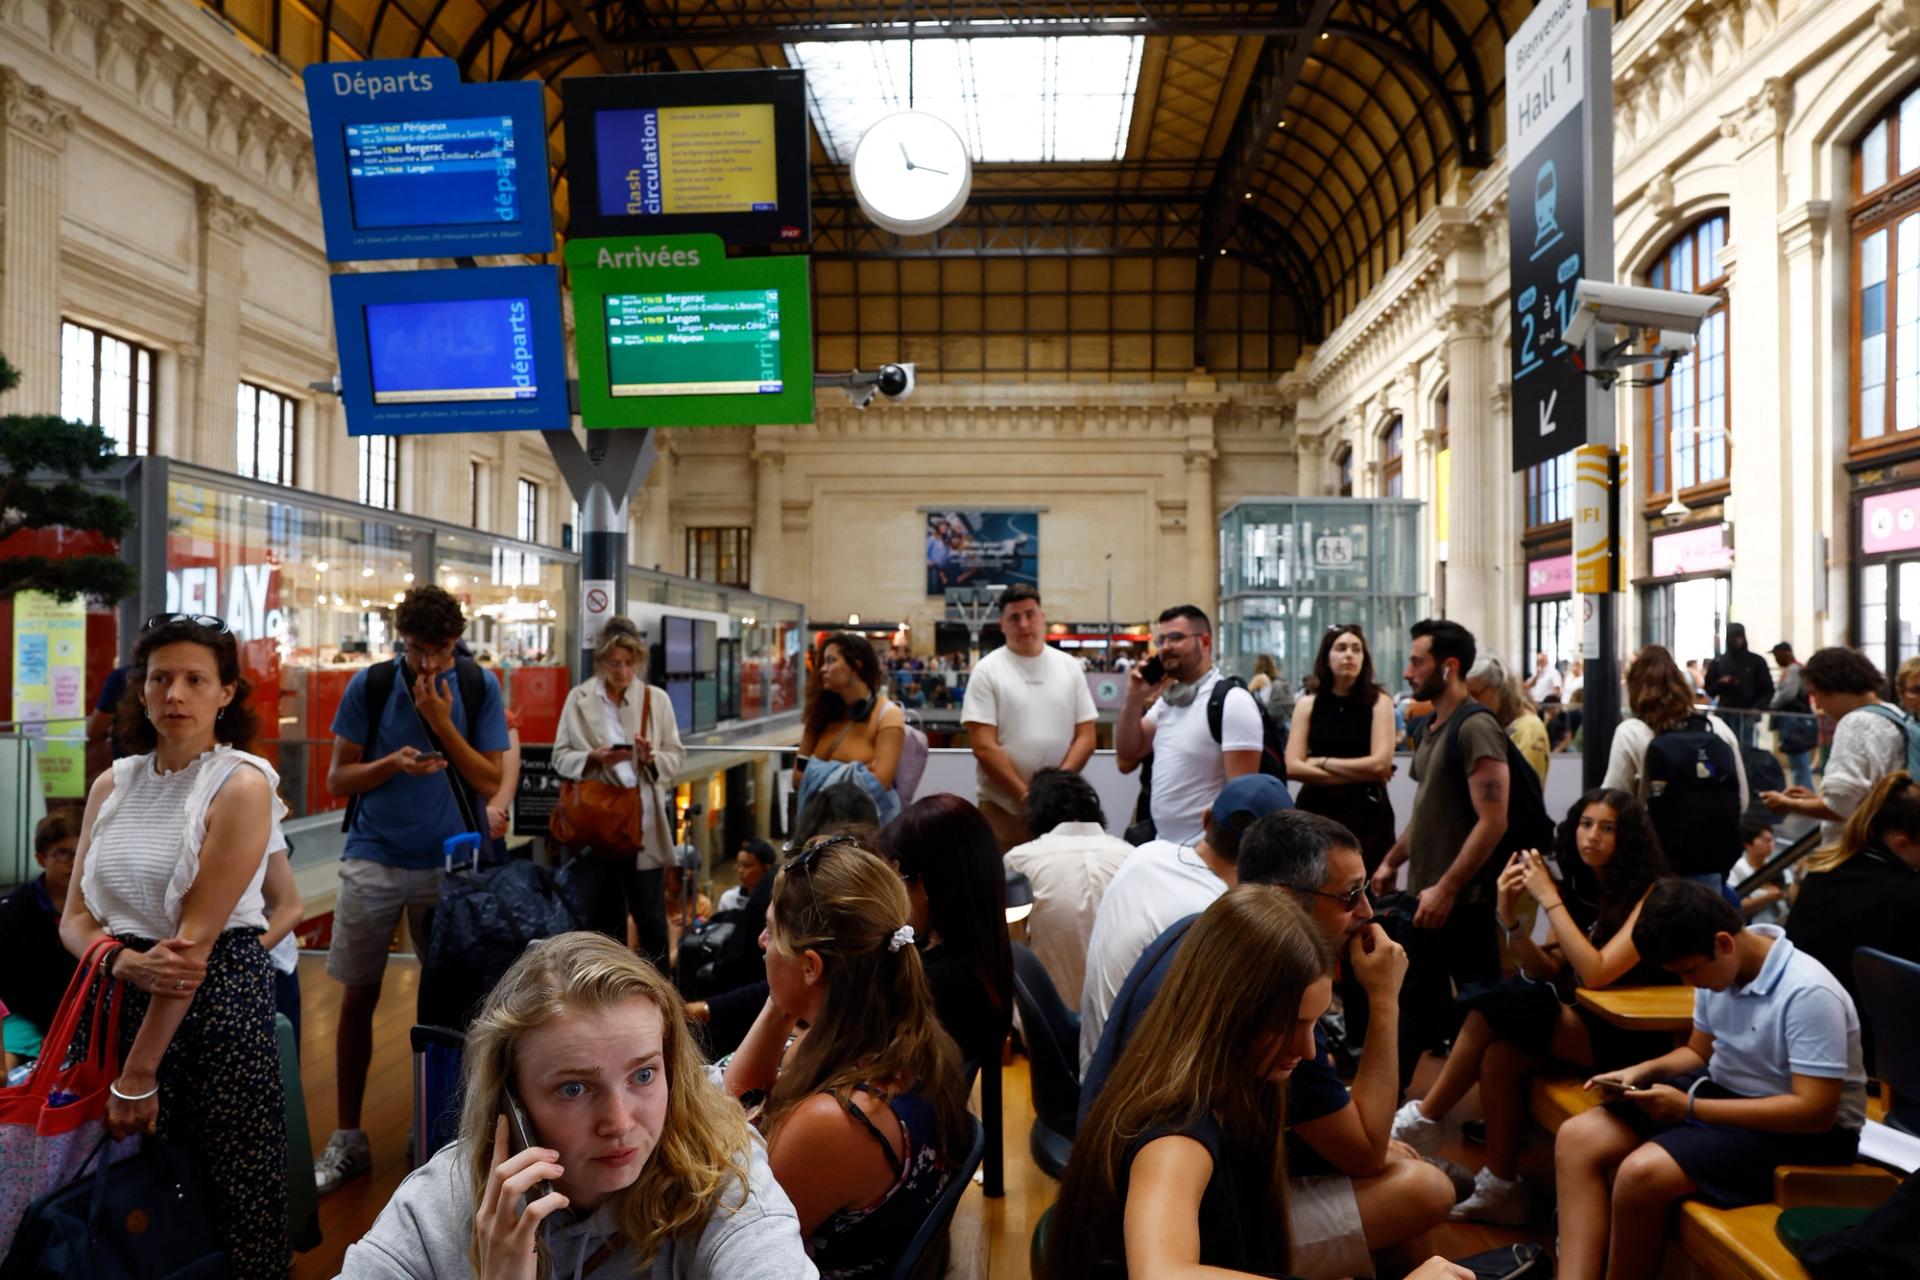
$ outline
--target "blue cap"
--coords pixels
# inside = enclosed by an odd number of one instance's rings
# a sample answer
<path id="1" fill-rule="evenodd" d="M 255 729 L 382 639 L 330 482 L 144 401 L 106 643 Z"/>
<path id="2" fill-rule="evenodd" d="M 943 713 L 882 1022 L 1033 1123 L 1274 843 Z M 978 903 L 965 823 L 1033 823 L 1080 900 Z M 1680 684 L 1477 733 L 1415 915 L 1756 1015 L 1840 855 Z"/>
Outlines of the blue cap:
<path id="1" fill-rule="evenodd" d="M 1285 782 L 1276 776 L 1260 773 L 1252 773 L 1230 780 L 1221 790 L 1211 807 L 1213 822 L 1224 825 L 1240 814 L 1247 814 L 1247 823 L 1271 813 L 1292 808 L 1293 802 Z"/>

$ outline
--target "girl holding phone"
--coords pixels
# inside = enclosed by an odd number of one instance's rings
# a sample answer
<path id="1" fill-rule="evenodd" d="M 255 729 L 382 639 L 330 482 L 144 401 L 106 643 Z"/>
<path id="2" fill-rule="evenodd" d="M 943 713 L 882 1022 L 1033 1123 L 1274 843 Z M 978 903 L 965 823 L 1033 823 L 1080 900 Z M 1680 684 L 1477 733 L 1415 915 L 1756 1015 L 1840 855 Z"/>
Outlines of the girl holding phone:
<path id="1" fill-rule="evenodd" d="M 689 1032 L 680 996 L 655 968 L 603 934 L 576 931 L 537 943 L 521 956 L 490 994 L 468 1032 L 460 1136 L 403 1182 L 368 1234 L 347 1251 L 341 1274 L 348 1280 L 424 1280 L 468 1273 L 478 1280 L 539 1280 L 587 1275 L 665 1280 L 810 1280 L 817 1274 L 802 1245 L 793 1206 L 772 1175 L 763 1145 L 738 1107 L 715 1083 Z"/>
<path id="2" fill-rule="evenodd" d="M 1585 1012 L 1572 1001 L 1575 986 L 1671 985 L 1673 976 L 1641 961 L 1632 941 L 1632 927 L 1653 884 L 1670 873 L 1645 807 L 1623 790 L 1598 788 L 1582 796 L 1559 827 L 1555 862 L 1533 849 L 1516 853 L 1497 879 L 1496 918 L 1521 966 L 1518 977 L 1495 984 L 1470 984 L 1458 997 L 1470 1010 L 1440 1075 L 1423 1099 L 1406 1103 L 1395 1116 L 1391 1137 L 1432 1155 L 1442 1139 L 1445 1117 L 1477 1081 L 1486 1117 L 1486 1161 L 1471 1196 L 1453 1209 L 1453 1218 L 1516 1225 L 1529 1220 L 1532 1202 L 1516 1173 L 1529 1078 L 1547 1058 L 1602 1070 L 1641 1061 L 1667 1048 L 1666 1034 L 1624 1032 Z M 1550 939 L 1538 945 L 1518 927 L 1517 910 L 1523 898 L 1532 898 L 1550 926 Z"/>

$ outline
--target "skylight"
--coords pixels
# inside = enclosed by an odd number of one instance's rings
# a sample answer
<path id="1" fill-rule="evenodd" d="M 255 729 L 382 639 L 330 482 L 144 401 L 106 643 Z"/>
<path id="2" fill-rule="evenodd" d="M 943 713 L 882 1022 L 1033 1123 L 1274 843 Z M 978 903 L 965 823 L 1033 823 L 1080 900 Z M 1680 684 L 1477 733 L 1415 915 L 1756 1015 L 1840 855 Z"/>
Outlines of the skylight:
<path id="1" fill-rule="evenodd" d="M 863 132 L 885 114 L 908 108 L 911 81 L 911 107 L 940 116 L 961 133 L 975 162 L 1113 161 L 1125 152 L 1144 40 L 1136 35 L 891 40 L 860 42 L 811 42 L 787 47 L 788 62 L 807 71 L 813 123 L 831 159 L 848 164 Z"/>

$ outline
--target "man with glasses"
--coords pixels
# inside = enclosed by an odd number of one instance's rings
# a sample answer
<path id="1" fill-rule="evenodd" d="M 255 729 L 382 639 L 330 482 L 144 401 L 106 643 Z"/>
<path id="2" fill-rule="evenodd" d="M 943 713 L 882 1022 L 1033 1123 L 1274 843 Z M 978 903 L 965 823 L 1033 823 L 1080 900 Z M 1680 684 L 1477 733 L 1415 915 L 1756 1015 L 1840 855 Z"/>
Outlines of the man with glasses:
<path id="1" fill-rule="evenodd" d="M 1229 689 L 1224 700 L 1217 734 L 1211 723 L 1210 702 L 1215 685 L 1225 677 L 1214 667 L 1211 627 L 1207 615 L 1194 605 L 1179 605 L 1159 614 L 1156 641 L 1157 674 L 1152 659 L 1129 669 L 1125 699 L 1114 730 L 1119 770 L 1129 774 L 1151 753 L 1153 760 L 1149 802 L 1155 837 L 1178 844 L 1192 844 L 1202 838 L 1202 815 L 1226 782 L 1258 771 L 1265 742 L 1264 718 L 1255 697 L 1243 687 Z M 1158 700 L 1148 712 L 1145 704 L 1157 692 Z"/>
<path id="2" fill-rule="evenodd" d="M 1356 838 L 1345 826 L 1321 815 L 1289 809 L 1262 816 L 1241 835 L 1236 863 L 1237 881 L 1288 888 L 1315 923 L 1348 974 L 1366 990 L 1377 1017 L 1356 1071 L 1351 1093 L 1342 1081 L 1323 1030 L 1316 1026 L 1316 1055 L 1297 1066 L 1287 1085 L 1287 1142 L 1294 1273 L 1308 1278 L 1371 1274 L 1371 1252 L 1403 1243 L 1445 1220 L 1455 1200 L 1451 1177 L 1389 1136 L 1399 1093 L 1396 1011 L 1407 962 L 1405 951 L 1374 924 L 1365 868 Z M 1144 953 L 1116 997 L 1092 1061 L 1083 1074 L 1079 1113 L 1083 1123 L 1119 1055 L 1168 976 L 1195 914 L 1173 923 Z"/>
<path id="3" fill-rule="evenodd" d="M 348 685 L 332 724 L 335 739 L 327 781 L 332 795 L 353 798 L 326 972 L 344 987 L 336 1041 L 337 1127 L 315 1165 L 316 1186 L 323 1195 L 373 1167 L 361 1116 L 372 1045 L 372 1023 L 395 930 L 404 913 L 416 955 L 426 955 L 425 914 L 434 906 L 443 872 L 443 841 L 465 831 L 486 833 L 486 802 L 499 788 L 509 736 L 498 683 L 492 674 L 455 652 L 467 621 L 459 603 L 449 592 L 431 584 L 410 590 L 393 613 L 403 652 L 390 663 L 360 671 Z"/>
<path id="4" fill-rule="evenodd" d="M 5 1007 L 4 1032 L 5 1063 L 8 1069 L 40 1056 L 42 1038 L 53 1020 L 78 961 L 61 943 L 58 930 L 70 883 L 80 832 L 80 810 L 76 804 L 51 810 L 37 824 L 34 840 L 35 858 L 43 872 L 0 900 L 0 1005 Z"/>

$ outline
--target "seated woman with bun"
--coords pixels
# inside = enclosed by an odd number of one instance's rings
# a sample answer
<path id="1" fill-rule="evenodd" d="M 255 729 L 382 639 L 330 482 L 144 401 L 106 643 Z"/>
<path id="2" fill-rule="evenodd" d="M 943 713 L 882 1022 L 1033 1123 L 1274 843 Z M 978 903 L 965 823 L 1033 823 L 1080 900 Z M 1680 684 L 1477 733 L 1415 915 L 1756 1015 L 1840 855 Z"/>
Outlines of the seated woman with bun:
<path id="1" fill-rule="evenodd" d="M 970 1138 L 958 1049 L 940 1023 L 910 923 L 907 889 L 889 864 L 845 836 L 817 840 L 776 875 L 764 938 L 769 989 L 766 1005 L 726 1069 L 727 1088 L 738 1095 L 767 1091 L 759 1123 L 768 1140 L 772 1169 L 793 1202 L 814 1260 L 825 1278 L 884 1275 L 900 1257 L 928 1214 Z"/>
<path id="2" fill-rule="evenodd" d="M 460 1136 L 404 1181 L 366 1236 L 347 1250 L 341 1274 L 347 1280 L 434 1280 L 469 1275 L 485 1280 L 594 1276 L 598 1280 L 805 1280 L 817 1274 L 803 1247 L 793 1206 L 770 1171 L 764 1146 L 736 1105 L 714 1082 L 688 1031 L 679 995 L 652 965 L 600 933 L 574 931 L 530 946 L 490 994 L 468 1032 Z M 520 1150 L 508 1117 L 513 1103 L 521 1107 L 534 1145 Z"/>

